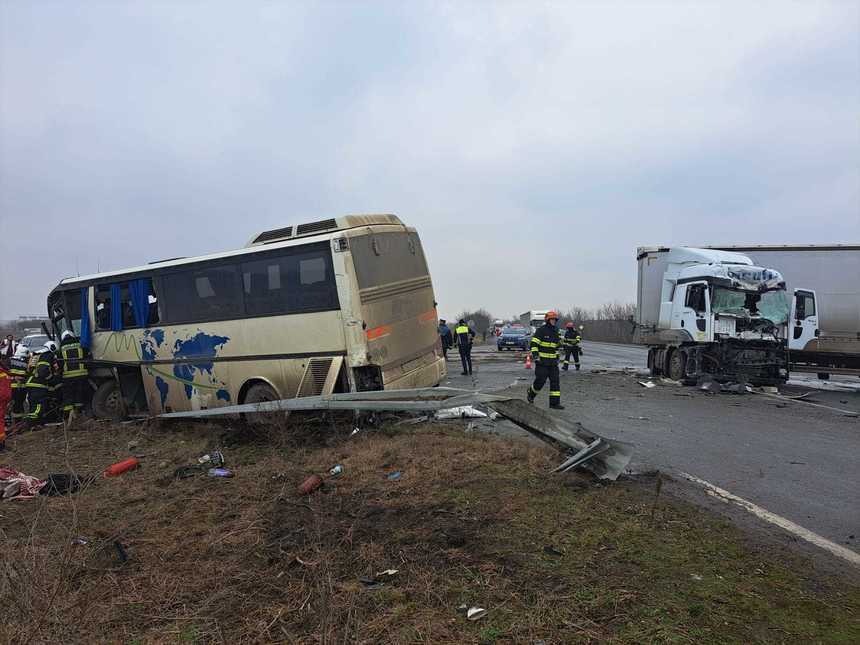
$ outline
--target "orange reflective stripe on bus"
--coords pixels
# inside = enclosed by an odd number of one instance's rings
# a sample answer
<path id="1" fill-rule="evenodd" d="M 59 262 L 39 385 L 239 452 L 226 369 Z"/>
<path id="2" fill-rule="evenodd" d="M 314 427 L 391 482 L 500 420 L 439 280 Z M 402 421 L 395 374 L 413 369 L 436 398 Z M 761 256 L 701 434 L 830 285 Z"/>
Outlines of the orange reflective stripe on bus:
<path id="1" fill-rule="evenodd" d="M 392 327 L 388 325 L 384 325 L 371 329 L 367 329 L 366 334 L 368 340 L 375 340 L 391 334 L 392 330 Z"/>
<path id="2" fill-rule="evenodd" d="M 430 322 L 435 321 L 437 317 L 437 313 L 436 309 L 433 309 L 424 313 L 419 316 L 419 321 L 422 323 L 426 323 Z"/>

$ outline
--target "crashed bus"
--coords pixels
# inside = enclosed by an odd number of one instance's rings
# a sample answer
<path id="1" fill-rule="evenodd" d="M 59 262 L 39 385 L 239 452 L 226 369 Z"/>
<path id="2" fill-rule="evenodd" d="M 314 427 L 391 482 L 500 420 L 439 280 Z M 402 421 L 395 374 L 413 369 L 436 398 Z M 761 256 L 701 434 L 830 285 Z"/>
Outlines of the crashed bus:
<path id="1" fill-rule="evenodd" d="M 139 267 L 62 280 L 47 298 L 52 333 L 55 337 L 70 329 L 91 352 L 89 375 L 93 389 L 92 406 L 95 416 L 116 418 L 126 414 L 159 414 L 332 393 L 435 386 L 446 376 L 446 366 L 438 340 L 436 302 L 424 252 L 416 229 L 404 225 L 397 216 L 384 214 L 345 216 L 262 232 L 238 250 L 198 257 L 171 259 Z"/>

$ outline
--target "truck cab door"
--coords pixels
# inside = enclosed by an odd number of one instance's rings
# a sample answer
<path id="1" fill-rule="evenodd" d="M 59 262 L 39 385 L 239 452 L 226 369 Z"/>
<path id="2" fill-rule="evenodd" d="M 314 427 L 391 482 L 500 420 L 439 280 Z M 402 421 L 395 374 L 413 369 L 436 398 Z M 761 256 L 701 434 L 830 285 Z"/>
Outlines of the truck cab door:
<path id="1" fill-rule="evenodd" d="M 672 329 L 682 329 L 688 332 L 695 342 L 713 342 L 713 326 L 711 322 L 709 289 L 707 283 L 703 281 L 688 283 L 676 289 L 673 303 L 672 322 Z"/>
<path id="2" fill-rule="evenodd" d="M 791 315 L 789 321 L 789 350 L 804 350 L 809 342 L 816 340 L 819 334 L 817 311 L 817 301 L 815 291 L 807 289 L 795 289 L 791 309 Z"/>

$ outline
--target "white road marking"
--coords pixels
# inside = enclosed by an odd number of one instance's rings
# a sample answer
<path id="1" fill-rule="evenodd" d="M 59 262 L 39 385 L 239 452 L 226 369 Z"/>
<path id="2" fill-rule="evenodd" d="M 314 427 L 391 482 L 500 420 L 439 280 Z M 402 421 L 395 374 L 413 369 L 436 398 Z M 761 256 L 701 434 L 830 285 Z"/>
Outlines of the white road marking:
<path id="1" fill-rule="evenodd" d="M 860 554 L 852 550 L 837 544 L 787 519 L 775 514 L 706 481 L 692 475 L 682 472 L 681 475 L 688 480 L 698 484 L 705 488 L 708 494 L 726 503 L 734 503 L 760 518 L 773 524 L 843 559 L 856 566 L 860 567 Z"/>

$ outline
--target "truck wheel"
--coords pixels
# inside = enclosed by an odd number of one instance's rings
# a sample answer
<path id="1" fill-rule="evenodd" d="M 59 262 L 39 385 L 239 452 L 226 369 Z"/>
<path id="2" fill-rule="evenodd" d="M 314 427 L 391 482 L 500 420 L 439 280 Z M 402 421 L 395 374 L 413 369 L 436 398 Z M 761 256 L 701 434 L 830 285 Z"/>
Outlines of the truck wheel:
<path id="1" fill-rule="evenodd" d="M 681 350 L 677 349 L 670 353 L 668 361 L 668 377 L 673 380 L 679 381 L 683 381 L 685 376 L 685 372 L 686 356 Z"/>
<path id="2" fill-rule="evenodd" d="M 243 403 L 247 404 L 264 402 L 269 401 L 276 401 L 281 398 L 274 389 L 266 383 L 256 383 L 249 388 Z M 254 427 L 277 424 L 286 420 L 289 415 L 289 411 L 284 412 L 264 413 L 257 412 L 253 413 L 243 413 L 242 416 L 245 422 Z"/>
<path id="3" fill-rule="evenodd" d="M 830 374 L 828 373 L 817 373 L 817 378 L 820 380 L 829 380 L 830 378 Z"/>
<path id="4" fill-rule="evenodd" d="M 647 359 L 647 366 L 650 371 L 650 376 L 658 376 L 658 370 L 657 370 L 655 357 L 656 351 L 652 348 L 648 350 Z"/>
<path id="5" fill-rule="evenodd" d="M 98 418 L 105 418 L 115 420 L 121 420 L 124 416 L 124 407 L 118 385 L 113 379 L 102 383 L 97 389 L 93 395 L 91 406 L 94 416 Z"/>

